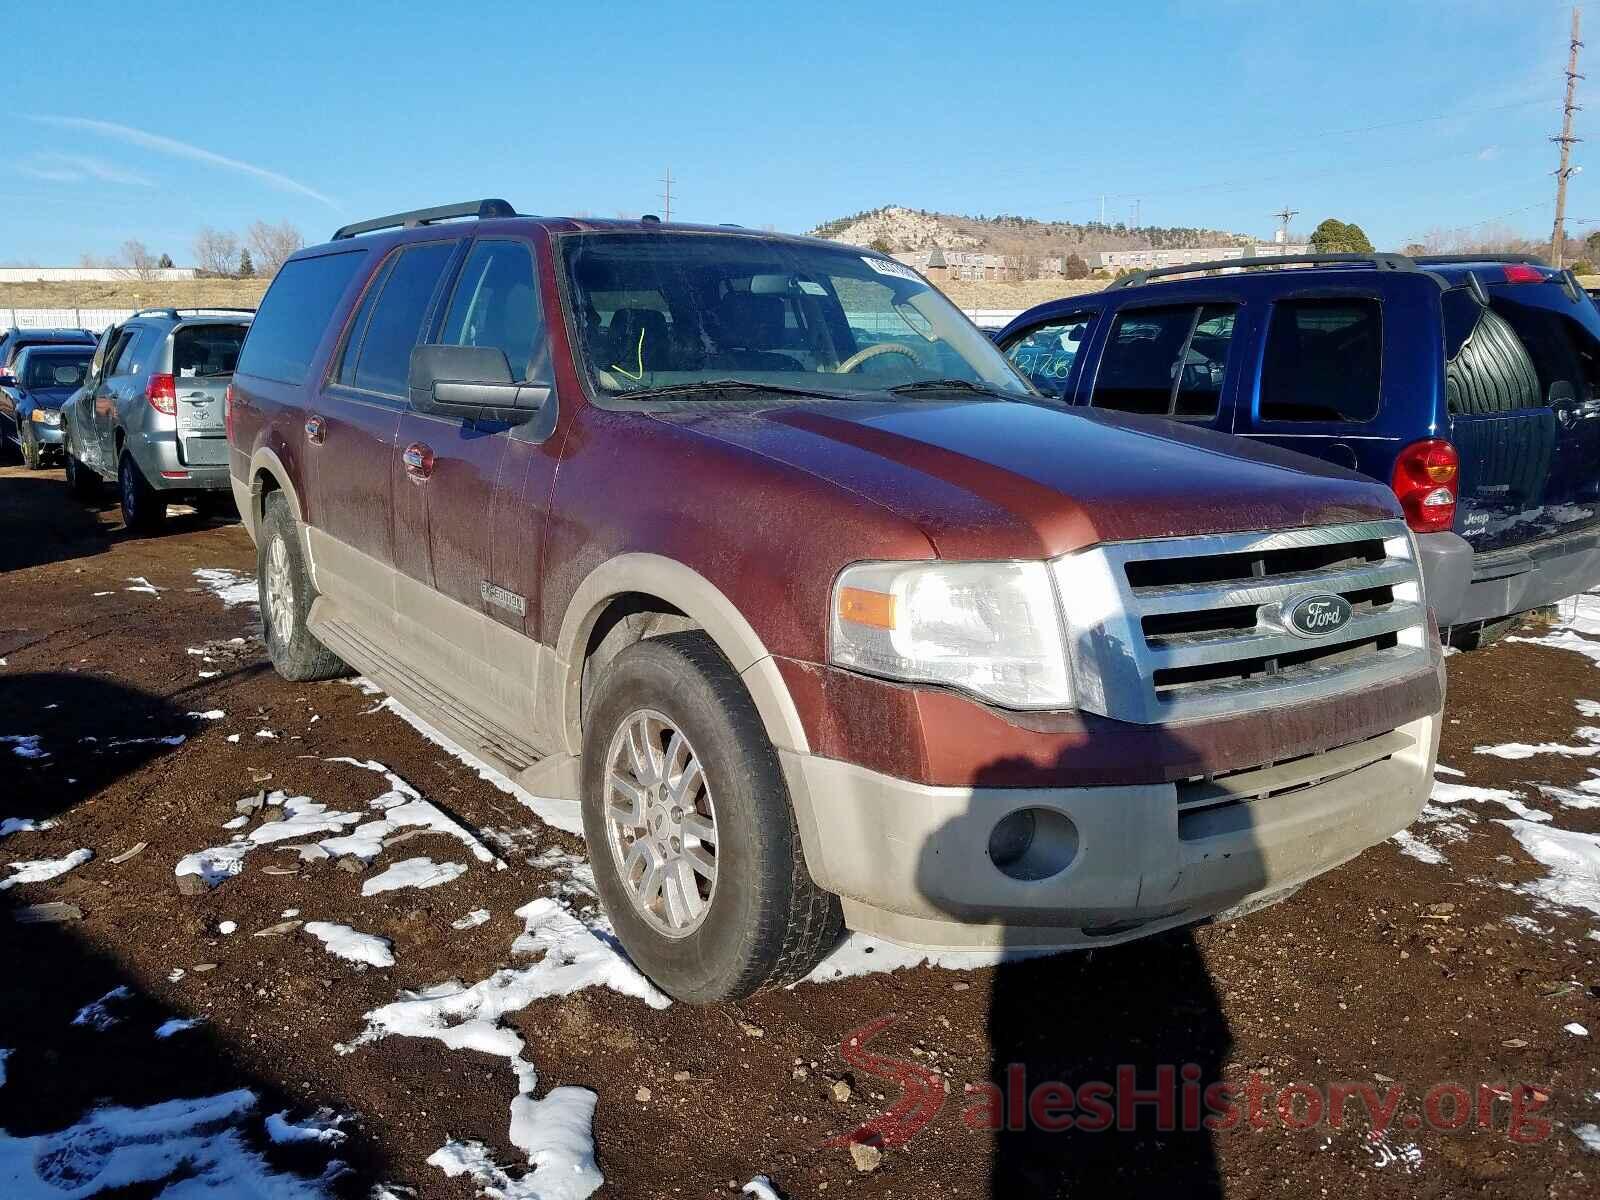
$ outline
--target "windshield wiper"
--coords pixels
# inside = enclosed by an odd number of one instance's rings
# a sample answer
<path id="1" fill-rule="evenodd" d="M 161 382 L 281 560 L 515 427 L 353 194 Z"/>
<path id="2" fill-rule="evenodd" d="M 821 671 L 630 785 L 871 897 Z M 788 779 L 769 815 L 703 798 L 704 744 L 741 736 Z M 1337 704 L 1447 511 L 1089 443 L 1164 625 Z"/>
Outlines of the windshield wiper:
<path id="1" fill-rule="evenodd" d="M 668 398 L 717 391 L 763 392 L 817 399 L 838 399 L 849 398 L 827 391 L 801 388 L 779 384 L 769 384 L 734 378 L 688 382 L 614 393 L 618 398 L 641 399 Z"/>
<path id="2" fill-rule="evenodd" d="M 898 395 L 916 395 L 929 393 L 957 391 L 1016 401 L 1025 398 L 997 388 L 960 378 L 952 377 L 914 381 L 891 387 L 885 390 Z"/>

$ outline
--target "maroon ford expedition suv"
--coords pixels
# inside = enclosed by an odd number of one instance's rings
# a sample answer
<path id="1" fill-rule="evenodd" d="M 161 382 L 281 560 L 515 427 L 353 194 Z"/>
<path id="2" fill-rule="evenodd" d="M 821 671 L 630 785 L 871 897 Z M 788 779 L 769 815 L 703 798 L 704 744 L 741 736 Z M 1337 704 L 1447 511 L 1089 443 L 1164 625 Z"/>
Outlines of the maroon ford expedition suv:
<path id="1" fill-rule="evenodd" d="M 1443 695 L 1441 652 L 1421 591 L 1413 541 L 1388 488 L 1310 459 L 1138 417 L 1063 408 L 1036 394 L 942 295 L 902 263 L 855 247 L 728 228 L 520 217 L 498 200 L 367 221 L 291 258 L 266 295 L 234 374 L 228 412 L 233 488 L 257 548 L 267 646 L 279 672 L 301 681 L 358 669 L 534 792 L 579 802 L 600 894 L 624 948 L 665 991 L 697 1002 L 733 997 L 807 973 L 846 927 L 937 948 L 1104 945 L 1276 899 L 1410 823 L 1429 789 Z"/>

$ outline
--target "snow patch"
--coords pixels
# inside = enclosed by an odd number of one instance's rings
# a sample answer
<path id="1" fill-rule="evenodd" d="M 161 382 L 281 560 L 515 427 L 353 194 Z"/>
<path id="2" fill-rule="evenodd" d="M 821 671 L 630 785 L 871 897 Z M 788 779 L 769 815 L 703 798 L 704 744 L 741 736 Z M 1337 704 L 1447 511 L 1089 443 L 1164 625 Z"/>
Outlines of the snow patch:
<path id="1" fill-rule="evenodd" d="M 159 590 L 149 582 L 147 578 L 142 577 L 127 577 L 126 582 L 135 585 L 124 589 L 124 591 L 154 595 L 159 595 Z"/>
<path id="2" fill-rule="evenodd" d="M 107 1107 L 91 1111 L 75 1124 L 55 1133 L 17 1138 L 0 1130 L 0 1190 L 8 1200 L 82 1200 L 114 1190 L 157 1184 L 163 1197 L 229 1196 L 255 1200 L 328 1200 L 331 1183 L 347 1170 L 338 1160 L 330 1161 L 321 1176 L 311 1179 L 277 1171 L 248 1143 L 245 1125 L 252 1122 L 258 1099 L 251 1090 L 242 1089 L 214 1096 L 165 1102 L 141 1108 Z"/>
<path id="3" fill-rule="evenodd" d="M 341 1145 L 347 1137 L 341 1127 L 348 1118 L 334 1114 L 332 1109 L 324 1107 L 303 1122 L 296 1123 L 289 1120 L 287 1111 L 270 1114 L 265 1121 L 265 1132 L 273 1143 L 281 1145 L 315 1142 L 333 1146 Z"/>
<path id="4" fill-rule="evenodd" d="M 1548 821 L 1552 818 L 1548 813 L 1530 808 L 1519 798 L 1521 794 L 1513 791 L 1435 781 L 1429 800 L 1440 804 L 1457 805 L 1470 802 L 1499 804 L 1518 816 L 1532 821 Z"/>
<path id="5" fill-rule="evenodd" d="M 208 721 L 214 721 L 223 719 L 226 715 L 225 710 L 215 709 L 203 711 L 191 711 L 186 714 L 188 717 Z"/>
<path id="6" fill-rule="evenodd" d="M 13 872 L 9 877 L 0 880 L 0 892 L 19 884 L 42 882 L 59 877 L 93 859 L 95 853 L 88 849 L 79 849 L 60 859 L 16 861 L 9 864 Z"/>
<path id="7" fill-rule="evenodd" d="M 452 928 L 458 930 L 465 930 L 474 928 L 485 923 L 491 919 L 491 912 L 486 909 L 478 909 L 470 912 L 452 923 Z"/>
<path id="8" fill-rule="evenodd" d="M 431 888 L 454 880 L 469 870 L 465 864 L 444 862 L 436 865 L 430 857 L 415 857 L 395 864 L 380 874 L 365 880 L 360 891 L 365 898 L 384 892 L 404 888 Z"/>
<path id="9" fill-rule="evenodd" d="M 1588 1152 L 1600 1154 L 1600 1126 L 1592 1123 L 1585 1123 L 1572 1127 L 1572 1131 Z"/>
<path id="10" fill-rule="evenodd" d="M 467 847 L 478 861 L 493 864 L 496 870 L 506 869 L 507 864 L 469 830 L 419 793 L 411 784 L 379 762 L 340 756 L 325 761 L 350 765 L 384 776 L 390 788 L 369 802 L 369 807 L 382 814 L 381 819 L 363 824 L 344 837 L 324 840 L 320 845 L 335 856 L 353 855 L 371 863 L 381 853 L 385 839 L 405 828 L 419 828 L 453 837 Z"/>
<path id="11" fill-rule="evenodd" d="M 1515 761 L 1543 755 L 1557 755 L 1567 757 L 1591 757 L 1600 754 L 1600 727 L 1582 726 L 1573 732 L 1587 744 L 1581 745 L 1570 745 L 1558 743 L 1542 743 L 1536 744 L 1514 743 L 1475 747 L 1474 753 Z"/>
<path id="12" fill-rule="evenodd" d="M 14 833 L 42 831 L 55 827 L 56 822 L 52 820 L 37 821 L 32 819 L 22 818 L 5 818 L 0 820 L 0 838 L 6 837 Z"/>
<path id="13" fill-rule="evenodd" d="M 1444 855 L 1435 847 L 1419 838 L 1408 830 L 1403 830 L 1392 836 L 1390 840 L 1396 843 L 1401 853 L 1429 865 L 1440 865 L 1446 862 Z"/>
<path id="14" fill-rule="evenodd" d="M 114 1004 L 131 998 L 132 992 L 128 986 L 122 985 L 113 989 L 98 999 L 82 1007 L 71 1021 L 72 1026 L 84 1027 L 103 1032 L 120 1023 L 123 1018 L 110 1010 Z"/>
<path id="15" fill-rule="evenodd" d="M 359 932 L 346 925 L 326 922 L 307 922 L 303 927 L 305 931 L 320 940 L 328 953 L 345 960 L 382 968 L 393 966 L 392 941 L 384 937 Z"/>
<path id="16" fill-rule="evenodd" d="M 1502 820 L 1525 850 L 1551 872 L 1543 878 L 1519 885 L 1516 890 L 1560 907 L 1583 908 L 1600 917 L 1600 835 L 1570 831 L 1522 820 Z"/>
<path id="17" fill-rule="evenodd" d="M 229 608 L 244 604 L 255 605 L 259 600 L 258 586 L 255 578 L 231 570 L 219 568 L 201 568 L 193 571 L 193 576 Z"/>
<path id="18" fill-rule="evenodd" d="M 745 1184 L 741 1190 L 741 1194 L 755 1197 L 755 1200 L 781 1200 L 772 1184 L 770 1178 L 764 1174 L 758 1174 Z"/>
<path id="19" fill-rule="evenodd" d="M 154 1036 L 159 1039 L 167 1039 L 179 1033 L 193 1029 L 203 1024 L 203 1018 L 172 1018 L 160 1025 L 154 1032 Z"/>
<path id="20" fill-rule="evenodd" d="M 41 735 L 0 735 L 0 744 L 8 744 L 16 756 L 25 759 L 42 759 L 50 757 L 49 753 L 41 749 Z"/>

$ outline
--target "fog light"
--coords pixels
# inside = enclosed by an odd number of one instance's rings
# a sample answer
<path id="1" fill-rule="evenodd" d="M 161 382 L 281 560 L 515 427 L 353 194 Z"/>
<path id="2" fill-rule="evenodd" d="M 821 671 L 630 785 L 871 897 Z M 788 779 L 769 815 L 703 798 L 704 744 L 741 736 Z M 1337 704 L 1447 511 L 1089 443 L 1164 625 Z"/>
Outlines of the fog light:
<path id="1" fill-rule="evenodd" d="M 1065 815 L 1051 808 L 1031 807 L 1014 811 L 997 822 L 990 833 L 987 853 L 997 869 L 1009 877 L 1021 881 L 1040 881 L 1055 875 L 1069 867 L 1077 855 L 1078 834 L 1075 824 Z"/>
<path id="2" fill-rule="evenodd" d="M 1010 814 L 997 823 L 991 833 L 988 846 L 989 856 L 996 866 L 1005 871 L 1023 857 L 1032 844 L 1035 836 L 1037 822 L 1032 809 L 1022 809 Z"/>

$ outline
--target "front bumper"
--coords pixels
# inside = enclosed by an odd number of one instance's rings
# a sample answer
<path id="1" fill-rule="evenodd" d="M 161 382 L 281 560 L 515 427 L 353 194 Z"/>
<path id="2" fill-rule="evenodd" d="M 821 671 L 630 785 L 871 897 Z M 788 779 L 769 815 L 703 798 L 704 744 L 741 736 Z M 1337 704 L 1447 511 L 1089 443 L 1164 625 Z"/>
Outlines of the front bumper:
<path id="1" fill-rule="evenodd" d="M 177 433 L 169 431 L 128 432 L 124 447 L 133 457 L 151 488 L 160 491 L 190 492 L 216 490 L 229 490 L 231 486 L 225 452 L 222 462 L 214 465 L 185 462 L 180 452 Z"/>
<path id="2" fill-rule="evenodd" d="M 29 421 L 29 433 L 35 444 L 42 450 L 59 453 L 63 444 L 63 432 L 60 425 L 48 425 Z"/>
<path id="3" fill-rule="evenodd" d="M 809 867 L 821 886 L 840 895 L 849 927 L 917 947 L 949 949 L 1104 946 L 1284 897 L 1305 882 L 1403 829 L 1415 818 L 1431 789 L 1440 719 L 1433 714 L 1400 727 L 1392 754 L 1317 784 L 1180 813 L 1178 784 L 1054 788 L 940 787 L 912 783 L 833 759 L 786 750 L 779 752 L 791 791 L 805 797 L 803 830 Z M 1076 852 L 1064 869 L 1046 879 L 1022 880 L 1002 872 L 988 856 L 989 837 L 997 821 L 1024 806 L 1054 811 L 1070 821 Z"/>
<path id="4" fill-rule="evenodd" d="M 1600 585 L 1600 530 L 1591 529 L 1581 533 L 1545 539 L 1528 545 L 1479 554 L 1462 538 L 1453 532 L 1419 535 L 1418 540 L 1427 600 L 1436 612 L 1440 628 L 1489 621 L 1539 608 Z"/>

